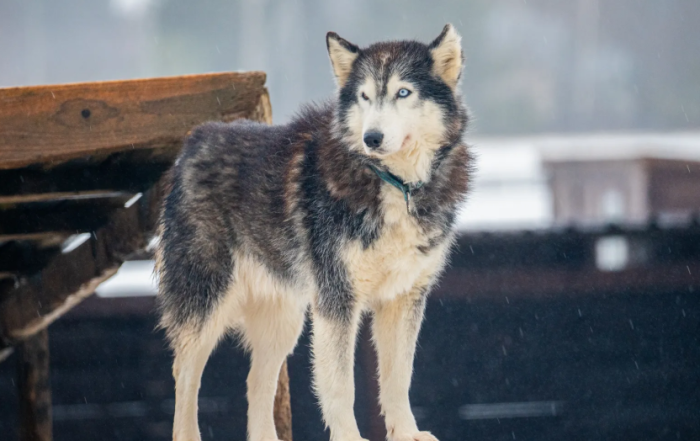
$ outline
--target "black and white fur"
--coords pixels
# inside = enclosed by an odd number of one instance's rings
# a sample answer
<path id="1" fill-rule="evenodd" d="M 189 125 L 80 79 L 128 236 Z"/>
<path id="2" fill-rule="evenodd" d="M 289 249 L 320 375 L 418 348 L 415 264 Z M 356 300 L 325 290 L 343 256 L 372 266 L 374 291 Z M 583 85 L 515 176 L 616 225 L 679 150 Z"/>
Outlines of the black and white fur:
<path id="1" fill-rule="evenodd" d="M 469 156 L 462 139 L 468 118 L 457 89 L 463 61 L 459 35 L 449 24 L 430 45 L 412 41 L 378 43 L 362 49 L 329 32 L 326 42 L 339 89 L 336 98 L 325 104 L 307 107 L 287 125 L 272 127 L 248 121 L 204 124 L 193 131 L 171 173 L 171 190 L 164 202 L 157 262 L 162 322 L 175 354 L 173 372 L 176 382 L 176 404 L 173 435 L 176 441 L 198 441 L 197 398 L 203 368 L 212 350 L 227 331 L 238 335 L 252 355 L 248 380 L 248 437 L 250 441 L 276 441 L 273 406 L 279 368 L 298 340 L 310 304 L 312 315 L 315 390 L 333 441 L 361 441 L 353 410 L 354 397 L 353 366 L 356 334 L 363 311 L 373 314 L 373 341 L 378 354 L 381 407 L 390 441 L 436 440 L 430 433 L 418 430 L 408 400 L 415 346 L 428 292 L 444 267 L 452 241 L 456 209 L 467 191 Z M 423 182 L 407 206 L 403 193 L 378 177 L 370 164 L 409 183 Z"/>

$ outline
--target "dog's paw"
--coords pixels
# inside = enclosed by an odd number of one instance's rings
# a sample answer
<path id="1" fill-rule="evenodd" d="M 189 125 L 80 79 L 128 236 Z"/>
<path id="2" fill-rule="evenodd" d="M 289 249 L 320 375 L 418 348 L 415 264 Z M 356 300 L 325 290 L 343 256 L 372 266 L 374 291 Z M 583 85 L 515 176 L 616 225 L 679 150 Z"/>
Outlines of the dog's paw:
<path id="1" fill-rule="evenodd" d="M 411 434 L 397 434 L 390 438 L 391 441 L 437 441 L 439 440 L 430 433 L 426 431 L 421 431 L 423 432 L 419 432 Z"/>

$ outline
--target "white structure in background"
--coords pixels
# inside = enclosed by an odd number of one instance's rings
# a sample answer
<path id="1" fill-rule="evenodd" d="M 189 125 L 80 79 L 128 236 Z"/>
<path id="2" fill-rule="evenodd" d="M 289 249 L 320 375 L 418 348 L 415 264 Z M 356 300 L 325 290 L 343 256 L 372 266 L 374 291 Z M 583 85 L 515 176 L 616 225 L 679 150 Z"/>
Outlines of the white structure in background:
<path id="1" fill-rule="evenodd" d="M 633 162 L 647 158 L 688 161 L 693 162 L 700 161 L 700 132 L 663 134 L 617 134 L 561 135 L 503 138 L 477 138 L 470 140 L 475 156 L 476 170 L 469 199 L 461 211 L 458 221 L 459 228 L 464 231 L 483 230 L 537 229 L 551 227 L 555 221 L 555 201 L 548 171 L 553 166 L 579 164 L 579 172 L 594 164 Z M 623 207 L 630 202 L 624 201 L 624 190 L 612 187 L 600 190 L 601 200 L 596 202 L 604 218 L 608 221 L 627 221 Z"/>
<path id="2" fill-rule="evenodd" d="M 460 230 L 503 230 L 545 228 L 552 223 L 552 206 L 551 195 L 543 169 L 542 156 L 533 142 L 520 138 L 483 138 L 470 141 L 474 158 L 474 173 L 471 184 L 470 194 L 459 215 L 457 223 Z"/>
<path id="3" fill-rule="evenodd" d="M 700 133 L 676 133 L 672 134 L 610 134 L 543 136 L 508 138 L 476 138 L 470 140 L 475 157 L 475 173 L 472 183 L 472 191 L 458 218 L 458 228 L 462 231 L 496 231 L 550 228 L 555 222 L 553 192 L 547 170 L 552 164 L 583 165 L 587 164 L 638 160 L 642 158 L 700 161 Z M 106 297 L 137 295 L 152 295 L 156 293 L 152 261 L 126 262 L 115 277 L 102 284 L 97 291 L 98 295 Z M 618 237 L 610 237 L 598 243 L 599 269 L 612 271 L 620 269 L 626 264 L 628 250 Z M 625 221 L 624 192 L 613 189 L 599 192 L 601 199 L 598 203 L 603 218 L 609 221 Z"/>
<path id="4" fill-rule="evenodd" d="M 96 294 L 101 297 L 123 297 L 153 295 L 157 295 L 157 285 L 154 270 L 154 261 L 150 260 L 142 260 L 125 262 L 118 271 L 116 275 L 99 285 L 96 290 Z"/>

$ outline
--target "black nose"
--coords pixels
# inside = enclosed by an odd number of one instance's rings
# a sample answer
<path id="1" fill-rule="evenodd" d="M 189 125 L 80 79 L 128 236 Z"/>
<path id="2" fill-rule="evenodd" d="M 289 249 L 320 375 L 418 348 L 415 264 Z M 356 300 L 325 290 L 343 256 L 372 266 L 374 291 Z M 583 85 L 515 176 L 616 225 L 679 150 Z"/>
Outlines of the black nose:
<path id="1" fill-rule="evenodd" d="M 375 149 L 381 146 L 383 139 L 383 134 L 380 132 L 369 132 L 364 135 L 363 140 L 367 147 L 371 149 Z"/>

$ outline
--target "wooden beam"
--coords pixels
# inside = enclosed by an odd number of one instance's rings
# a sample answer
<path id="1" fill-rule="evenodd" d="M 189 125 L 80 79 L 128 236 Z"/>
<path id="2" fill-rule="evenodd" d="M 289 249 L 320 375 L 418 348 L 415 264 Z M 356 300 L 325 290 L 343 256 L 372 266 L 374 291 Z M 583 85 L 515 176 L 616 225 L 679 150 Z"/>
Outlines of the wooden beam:
<path id="1" fill-rule="evenodd" d="M 52 441 L 52 433 L 51 391 L 49 373 L 49 358 L 48 331 L 44 329 L 21 343 L 18 347 L 18 353 L 17 362 L 18 366 L 19 412 L 19 441 Z"/>
<path id="2" fill-rule="evenodd" d="M 17 273 L 6 271 L 0 271 L 0 281 L 6 279 L 13 279 L 13 280 L 18 276 Z"/>
<path id="3" fill-rule="evenodd" d="M 88 240 L 69 253 L 58 253 L 41 272 L 39 277 L 24 280 L 20 286 L 6 294 L 0 305 L 0 324 L 2 328 L 2 337 L 8 345 L 25 339 L 46 327 L 68 310 L 93 293 L 96 287 L 102 282 L 115 274 L 122 262 L 135 252 L 145 247 L 155 228 L 158 204 L 155 200 L 160 201 L 160 186 L 144 195 L 140 201 L 128 208 L 122 208 L 114 211 L 104 226 L 96 230 Z"/>
<path id="4" fill-rule="evenodd" d="M 211 120 L 228 121 L 243 117 L 249 117 L 259 110 L 261 96 L 265 93 L 265 74 L 261 72 L 244 73 L 222 73 L 136 80 L 8 88 L 0 89 L 0 169 L 20 168 L 34 164 L 50 166 L 72 159 L 92 155 L 103 155 L 122 150 L 180 145 L 183 137 L 193 126 Z"/>
<path id="5" fill-rule="evenodd" d="M 110 155 L 107 159 L 86 161 L 74 160 L 50 169 L 27 168 L 15 170 L 0 170 L 0 203 L 9 202 L 35 197 L 35 195 L 48 195 L 48 198 L 60 199 L 63 194 L 88 195 L 95 192 L 115 192 L 134 193 L 143 191 L 151 187 L 170 166 L 179 148 L 172 152 L 168 161 L 153 161 L 143 158 L 135 152 L 121 152 Z"/>
<path id="6" fill-rule="evenodd" d="M 0 205 L 11 205 L 38 202 L 95 199 L 122 197 L 127 196 L 127 193 L 107 190 L 92 190 L 88 191 L 55 192 L 45 193 L 18 195 L 0 196 Z"/>
<path id="7" fill-rule="evenodd" d="M 32 242 L 36 248 L 54 247 L 59 245 L 68 237 L 72 234 L 71 232 L 59 231 L 51 232 L 16 234 L 0 234 L 0 246 L 4 243 L 13 241 L 22 242 Z M 2 258 L 0 257 L 0 263 L 2 262 Z M 3 254 L 0 251 L 0 256 Z"/>
<path id="8" fill-rule="evenodd" d="M 274 419 L 278 438 L 282 441 L 292 441 L 292 420 L 288 370 L 287 361 L 285 360 L 280 371 L 274 403 Z"/>
<path id="9" fill-rule="evenodd" d="M 149 179 L 160 181 L 144 192 L 140 201 L 127 208 L 120 206 L 110 211 L 104 223 L 94 229 L 88 229 L 93 233 L 87 241 L 69 253 L 58 253 L 52 256 L 39 275 L 26 279 L 22 279 L 19 287 L 13 288 L 0 298 L 0 346 L 14 344 L 40 331 L 92 293 L 100 283 L 115 274 L 122 262 L 145 249 L 155 230 L 163 194 L 167 186 L 165 177 L 161 178 L 162 171 L 156 170 Z M 262 87 L 258 91 L 253 104 L 244 106 L 246 114 L 229 113 L 226 118 L 244 117 L 268 123 L 272 120 L 268 92 Z M 83 205 L 85 217 L 94 217 L 96 213 L 86 209 L 96 203 L 92 200 L 88 205 L 72 201 L 63 201 L 53 210 L 45 214 L 49 217 L 59 215 L 63 207 L 76 204 L 71 210 Z M 109 164 L 105 173 L 128 161 L 118 161 L 112 156 L 99 164 Z M 16 219 L 13 227 L 20 234 L 36 234 L 23 231 L 29 229 Z M 51 227 L 50 223 L 39 225 L 40 221 L 35 221 L 33 231 Z M 86 227 L 95 227 L 96 219 L 82 220 Z M 18 218 L 18 214 L 4 213 L 7 219 Z M 0 219 L 0 227 L 5 228 L 11 224 Z M 60 231 L 74 231 L 75 224 L 71 224 L 74 228 Z M 41 209 L 43 202 L 33 209 Z M 265 79 L 261 74 L 255 78 Z M 77 164 L 72 161 L 71 168 Z M 65 216 L 69 216 L 67 207 Z"/>
<path id="10" fill-rule="evenodd" d="M 122 197 L 115 200 L 101 201 L 94 203 L 71 203 L 65 202 L 57 204 L 40 204 L 34 207 L 19 206 L 15 208 L 0 210 L 0 235 L 23 235 L 43 233 L 58 231 L 68 231 L 75 233 L 93 231 L 106 223 L 112 211 L 124 206 L 125 201 Z"/>
<path id="11" fill-rule="evenodd" d="M 42 243 L 23 241 L 14 241 L 0 245 L 0 272 L 21 276 L 27 276 L 35 273 L 41 270 L 44 266 L 48 264 L 53 256 L 60 252 L 58 246 L 48 247 L 37 246 Z M 0 289 L 0 301 L 2 298 L 2 289 Z"/>

